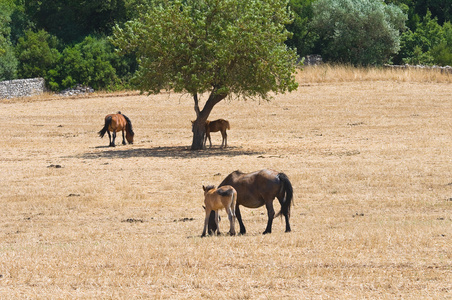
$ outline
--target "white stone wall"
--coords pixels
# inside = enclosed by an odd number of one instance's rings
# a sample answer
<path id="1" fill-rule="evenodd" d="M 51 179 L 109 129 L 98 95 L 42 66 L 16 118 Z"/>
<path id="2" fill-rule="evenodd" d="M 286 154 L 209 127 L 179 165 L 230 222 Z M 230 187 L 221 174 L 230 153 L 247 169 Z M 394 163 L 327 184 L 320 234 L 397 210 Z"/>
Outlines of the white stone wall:
<path id="1" fill-rule="evenodd" d="M 387 68 L 402 69 L 419 69 L 436 70 L 442 72 L 440 73 L 452 74 L 452 67 L 450 66 L 440 67 L 442 66 L 431 66 L 415 65 L 411 65 L 405 64 L 407 65 L 385 65 L 383 66 Z"/>
<path id="2" fill-rule="evenodd" d="M 45 90 L 45 80 L 42 78 L 32 78 L 30 79 L 23 79 L 11 80 L 0 82 L 0 99 L 22 97 L 37 95 L 42 94 Z"/>

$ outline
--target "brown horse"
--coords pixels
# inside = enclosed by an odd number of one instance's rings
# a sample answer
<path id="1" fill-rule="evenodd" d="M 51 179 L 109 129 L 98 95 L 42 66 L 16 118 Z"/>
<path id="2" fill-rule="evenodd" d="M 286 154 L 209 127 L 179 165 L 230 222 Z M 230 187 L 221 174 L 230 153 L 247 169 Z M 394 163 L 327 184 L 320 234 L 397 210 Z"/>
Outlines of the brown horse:
<path id="1" fill-rule="evenodd" d="M 228 121 L 223 119 L 217 119 L 219 120 L 211 121 L 207 120 L 206 123 L 206 133 L 204 141 L 204 146 L 205 148 L 207 139 L 209 139 L 210 147 L 211 149 L 212 145 L 210 133 L 212 132 L 216 132 L 220 131 L 222 136 L 222 141 L 221 148 L 226 148 L 227 146 L 227 135 L 226 131 L 227 129 L 229 130 L 230 129 L 230 125 Z"/>
<path id="2" fill-rule="evenodd" d="M 122 135 L 123 139 L 122 144 L 126 146 L 125 136 L 129 144 L 133 144 L 134 134 L 131 121 L 128 117 L 119 112 L 116 114 L 108 114 L 105 118 L 105 124 L 101 131 L 97 134 L 102 138 L 107 132 L 110 140 L 109 147 L 115 147 L 116 132 L 122 131 Z M 111 138 L 110 131 L 112 131 L 113 139 Z"/>
<path id="3" fill-rule="evenodd" d="M 205 211 L 206 215 L 204 224 L 204 228 L 201 236 L 204 237 L 206 233 L 208 227 L 209 217 L 212 212 L 215 216 L 216 230 L 212 231 L 215 233 L 220 234 L 219 227 L 219 219 L 218 210 L 225 208 L 227 212 L 230 223 L 230 228 L 229 235 L 235 235 L 235 212 L 234 207 L 236 204 L 237 193 L 235 189 L 231 186 L 223 186 L 216 189 L 213 185 L 206 186 L 208 187 L 203 187 L 205 199 L 204 201 L 205 205 Z"/>
<path id="4" fill-rule="evenodd" d="M 250 208 L 257 208 L 265 205 L 267 209 L 268 221 L 264 234 L 271 233 L 273 220 L 275 216 L 273 205 L 273 201 L 276 197 L 279 201 L 281 205 L 281 210 L 276 216 L 284 215 L 286 224 L 286 233 L 291 231 L 289 220 L 293 196 L 293 190 L 292 185 L 288 178 L 285 174 L 272 170 L 265 169 L 250 173 L 243 173 L 239 171 L 235 171 L 230 174 L 221 182 L 220 186 L 230 185 L 236 189 L 237 193 L 237 197 L 235 213 L 240 226 L 240 233 L 245 234 L 246 230 L 243 224 L 239 207 L 241 205 Z M 211 214 L 209 222 L 209 231 L 215 231 L 215 223 Z"/>

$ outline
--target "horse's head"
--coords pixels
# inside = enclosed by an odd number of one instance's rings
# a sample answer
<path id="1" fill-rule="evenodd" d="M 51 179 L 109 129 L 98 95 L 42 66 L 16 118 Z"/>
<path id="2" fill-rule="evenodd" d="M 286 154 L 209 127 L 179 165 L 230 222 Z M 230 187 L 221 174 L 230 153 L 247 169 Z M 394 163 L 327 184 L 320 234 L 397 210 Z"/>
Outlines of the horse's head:
<path id="1" fill-rule="evenodd" d="M 127 116 L 123 115 L 126 121 L 126 138 L 129 144 L 133 144 L 134 134 L 134 133 L 131 121 L 130 120 Z"/>
<path id="2" fill-rule="evenodd" d="M 216 188 L 215 187 L 214 185 L 210 185 L 206 186 L 203 185 L 204 194 L 205 194 L 209 191 Z"/>
<path id="3" fill-rule="evenodd" d="M 129 144 L 133 144 L 134 137 L 134 133 L 133 131 L 129 132 L 129 130 L 126 130 L 126 138 Z"/>

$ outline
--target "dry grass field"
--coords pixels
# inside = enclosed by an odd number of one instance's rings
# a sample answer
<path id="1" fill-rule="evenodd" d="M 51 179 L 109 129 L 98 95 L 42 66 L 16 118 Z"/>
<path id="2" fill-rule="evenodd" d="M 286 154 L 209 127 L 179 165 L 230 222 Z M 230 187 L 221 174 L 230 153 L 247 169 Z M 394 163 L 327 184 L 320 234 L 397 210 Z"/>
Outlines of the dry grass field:
<path id="1" fill-rule="evenodd" d="M 192 99 L 186 95 L 170 93 L 148 96 L 136 94 L 101 94 L 75 98 L 41 97 L 0 101 L 0 299 L 393 299 L 452 299 L 452 76 L 433 72 L 409 70 L 362 70 L 326 66 L 306 69 L 297 75 L 301 85 L 296 92 L 275 96 L 272 102 L 226 100 L 214 108 L 211 119 L 224 118 L 231 122 L 227 150 L 219 149 L 220 133 L 212 133 L 213 149 L 196 152 L 188 151 L 192 136 L 190 122 L 195 116 Z M 270 168 L 287 173 L 294 187 L 295 199 L 291 217 L 292 233 L 284 233 L 284 222 L 278 218 L 273 222 L 273 234 L 262 236 L 267 220 L 265 208 L 241 210 L 248 234 L 241 236 L 220 236 L 201 238 L 204 214 L 202 185 L 219 184 L 226 175 L 237 169 L 246 172 Z M 119 110 L 131 118 L 136 135 L 134 145 L 108 147 L 108 138 L 100 139 L 96 133 L 102 128 L 104 116 Z M 220 226 L 225 233 L 229 225 L 223 210 Z"/>

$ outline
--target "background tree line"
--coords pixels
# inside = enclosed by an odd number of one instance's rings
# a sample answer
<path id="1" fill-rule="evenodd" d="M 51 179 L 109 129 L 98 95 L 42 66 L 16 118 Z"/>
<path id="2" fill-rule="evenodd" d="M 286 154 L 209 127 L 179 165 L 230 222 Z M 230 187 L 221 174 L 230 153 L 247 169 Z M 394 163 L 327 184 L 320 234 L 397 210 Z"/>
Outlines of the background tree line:
<path id="1" fill-rule="evenodd" d="M 133 53 L 118 55 L 110 39 L 115 23 L 120 26 L 129 20 L 139 18 L 140 12 L 148 6 L 156 5 L 156 0 L 117 0 L 103 1 L 47 0 L 36 1 L 26 0 L 0 0 L 0 80 L 35 77 L 44 77 L 50 89 L 57 91 L 67 88 L 79 83 L 91 86 L 96 89 L 114 90 L 128 88 L 132 76 L 138 67 L 137 56 Z M 286 46 L 297 49 L 297 53 L 300 57 L 310 54 L 321 54 L 325 61 L 336 63 L 346 63 L 356 65 L 381 65 L 385 63 L 403 64 L 452 65 L 452 0 L 388 0 L 384 2 L 377 0 L 291 0 L 287 3 L 292 12 L 293 22 L 285 26 L 293 35 L 286 42 Z"/>

